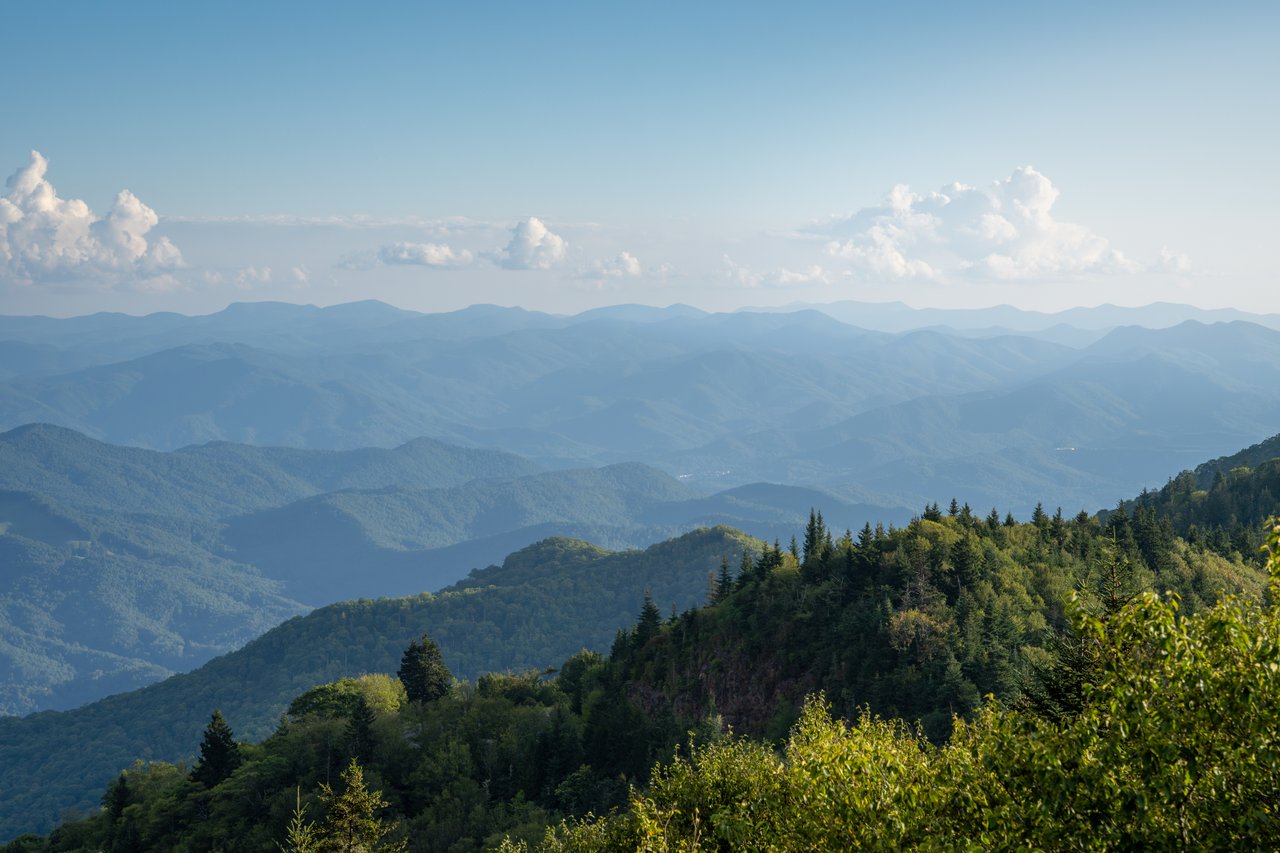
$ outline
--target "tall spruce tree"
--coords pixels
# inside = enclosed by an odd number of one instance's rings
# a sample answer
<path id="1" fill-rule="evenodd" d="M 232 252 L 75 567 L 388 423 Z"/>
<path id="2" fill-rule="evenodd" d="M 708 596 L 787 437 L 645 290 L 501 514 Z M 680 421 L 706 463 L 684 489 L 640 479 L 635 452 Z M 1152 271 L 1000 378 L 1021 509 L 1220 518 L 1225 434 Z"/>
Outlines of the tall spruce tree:
<path id="1" fill-rule="evenodd" d="M 230 776 L 243 760 L 230 727 L 219 710 L 214 710 L 210 722 L 204 732 L 200 748 L 200 756 L 191 774 L 191 778 L 208 788 L 212 788 Z"/>
<path id="2" fill-rule="evenodd" d="M 438 645 L 424 633 L 420 639 L 412 641 L 404 653 L 397 674 L 405 688 L 407 699 L 411 702 L 428 703 L 448 694 L 453 684 L 453 675 L 444 663 Z"/>
<path id="3" fill-rule="evenodd" d="M 381 791 L 370 791 L 364 784 L 362 767 L 353 758 L 349 765 L 340 775 L 344 788 L 342 794 L 335 794 L 331 787 L 321 784 L 321 797 L 326 809 L 325 821 L 319 831 L 320 849 L 326 851 L 341 851 L 345 853 L 372 853 L 379 851 L 397 853 L 406 849 L 407 841 L 387 842 L 383 840 L 395 827 L 375 815 L 390 803 L 382 799 Z"/>

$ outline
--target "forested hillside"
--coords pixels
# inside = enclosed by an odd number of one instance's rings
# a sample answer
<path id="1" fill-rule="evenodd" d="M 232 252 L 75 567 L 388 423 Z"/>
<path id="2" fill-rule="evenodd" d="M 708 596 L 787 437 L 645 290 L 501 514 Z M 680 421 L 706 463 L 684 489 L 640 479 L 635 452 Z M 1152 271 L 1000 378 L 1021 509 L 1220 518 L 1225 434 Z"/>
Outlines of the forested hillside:
<path id="1" fill-rule="evenodd" d="M 0 714 L 69 708 L 198 666 L 307 608 L 349 598 L 406 595 L 439 589 L 534 542 L 559 535 L 588 539 L 606 548 L 643 547 L 700 526 L 728 523 L 759 536 L 787 535 L 811 505 L 822 503 L 847 525 L 876 516 L 904 522 L 910 512 L 853 504 L 819 491 L 759 484 L 709 496 L 645 464 L 543 472 L 527 460 L 496 451 L 459 448 L 422 438 L 393 449 L 318 451 L 218 443 L 165 453 L 105 444 L 62 428 L 34 424 L 0 435 L 0 552 L 6 571 L 0 591 Z"/>
<path id="2" fill-rule="evenodd" d="M 381 790 L 412 849 L 478 849 L 509 832 L 533 840 L 559 818 L 624 804 L 627 784 L 644 784 L 655 760 L 666 760 L 692 729 L 699 742 L 716 741 L 728 724 L 741 736 L 783 739 L 809 694 L 823 690 L 838 717 L 856 718 L 861 709 L 920 722 L 929 738 L 942 742 L 951 731 L 953 715 L 973 717 L 987 692 L 1009 701 L 1036 696 L 1037 675 L 1064 664 L 1062 638 L 1070 634 L 1066 594 L 1077 591 L 1086 611 L 1106 616 L 1151 587 L 1178 591 L 1184 613 L 1201 613 L 1223 592 L 1259 596 L 1265 576 L 1257 567 L 1161 537 L 1152 557 L 1143 552 L 1126 517 L 1117 515 L 1104 527 L 1086 515 L 1071 519 L 1040 513 L 1028 524 L 955 506 L 953 512 L 931 507 L 900 530 L 866 528 L 857 536 L 834 535 L 816 515 L 792 550 L 769 545 L 748 558 L 722 562 L 706 592 L 713 604 L 663 617 L 658 592 L 640 602 L 638 622 L 614 637 L 609 658 L 577 654 L 551 678 L 539 668 L 521 676 L 487 676 L 425 704 L 392 699 L 378 680 L 334 686 L 333 699 L 300 699 L 292 715 L 262 746 L 243 749 L 244 765 L 210 789 L 187 781 L 185 772 L 160 763 L 126 772 L 120 807 L 55 832 L 49 849 L 74 850 L 126 836 L 156 848 L 190 844 L 265 851 L 284 839 L 299 785 L 310 817 L 319 817 L 319 784 L 334 781 L 353 756 L 363 764 L 369 784 Z M 529 571 L 548 582 L 548 590 L 574 589 L 571 576 L 595 586 L 594 571 L 562 572 L 565 566 L 592 564 L 589 548 L 550 543 L 552 550 L 569 549 L 551 568 Z M 476 612 L 487 594 L 479 588 L 455 594 Z M 488 580 L 525 571 L 518 557 Z M 214 816 L 194 824 L 182 816 L 194 809 Z M 448 638 L 447 625 L 431 619 L 430 632 Z M 395 650 L 385 649 L 383 672 L 394 669 Z M 379 710 L 359 712 L 355 693 Z M 194 752 L 199 732 L 190 731 L 186 750 Z"/>
<path id="3" fill-rule="evenodd" d="M 1280 514 L 1280 435 L 1229 456 L 1212 460 L 1180 474 L 1157 491 L 1146 491 L 1135 499 L 1121 503 L 1119 509 L 1131 515 L 1163 518 L 1177 534 L 1195 543 L 1202 543 L 1222 554 L 1237 553 L 1260 560 L 1259 551 L 1263 538 L 1262 520 Z"/>
<path id="4" fill-rule="evenodd" d="M 463 583 L 434 595 L 340 603 L 290 620 L 233 653 L 219 657 L 192 672 L 69 711 L 0 719 L 0 839 L 30 829 L 47 829 L 64 808 L 92 809 L 102 785 L 135 758 L 178 760 L 190 755 L 212 707 L 221 708 L 238 732 L 253 739 L 268 735 L 295 695 L 331 679 L 394 670 L 405 645 L 426 630 L 439 640 L 450 668 L 471 680 L 486 672 L 546 668 L 584 647 L 607 649 L 616 631 L 631 622 L 647 588 L 662 606 L 686 609 L 705 600 L 708 576 L 726 555 L 735 560 L 752 542 L 744 535 L 722 528 L 697 532 L 639 551 L 612 553 L 576 540 L 548 540 L 511 555 L 501 566 L 477 573 Z"/>

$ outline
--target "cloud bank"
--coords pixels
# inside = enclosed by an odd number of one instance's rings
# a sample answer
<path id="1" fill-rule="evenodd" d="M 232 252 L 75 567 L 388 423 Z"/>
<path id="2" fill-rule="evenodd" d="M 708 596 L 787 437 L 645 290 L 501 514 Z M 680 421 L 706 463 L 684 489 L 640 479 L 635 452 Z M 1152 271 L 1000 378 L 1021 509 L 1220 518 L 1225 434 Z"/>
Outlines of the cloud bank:
<path id="1" fill-rule="evenodd" d="M 865 208 L 848 217 L 831 220 L 808 230 L 833 238 L 825 245 L 828 256 L 849 261 L 858 272 L 881 278 L 944 279 L 956 275 L 1004 280 L 1021 280 L 1079 274 L 1133 272 L 1143 268 L 1109 246 L 1108 241 L 1085 226 L 1056 220 L 1051 211 L 1060 194 L 1049 178 L 1028 166 L 1017 169 L 1010 177 L 983 188 L 954 183 L 928 195 L 919 195 L 905 185 L 895 186 L 881 206 Z"/>
<path id="2" fill-rule="evenodd" d="M 6 183 L 6 193 L 0 200 L 0 280 L 22 285 L 92 278 L 108 284 L 127 283 L 154 289 L 170 279 L 167 274 L 183 266 L 182 254 L 167 238 L 148 240 L 148 233 L 159 221 L 156 213 L 127 190 L 120 191 L 105 216 L 98 217 L 83 200 L 61 198 L 46 177 L 48 162 L 38 151 L 32 151 L 29 163 L 14 173 Z"/>

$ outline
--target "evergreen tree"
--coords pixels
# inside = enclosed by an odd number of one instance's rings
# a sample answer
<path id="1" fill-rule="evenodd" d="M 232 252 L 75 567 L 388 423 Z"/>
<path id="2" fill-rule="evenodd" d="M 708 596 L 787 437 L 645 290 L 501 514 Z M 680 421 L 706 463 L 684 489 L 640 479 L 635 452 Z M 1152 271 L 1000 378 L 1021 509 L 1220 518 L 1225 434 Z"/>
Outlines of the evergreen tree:
<path id="1" fill-rule="evenodd" d="M 720 567 L 715 594 L 715 601 L 718 602 L 724 599 L 731 591 L 733 587 L 733 578 L 731 572 L 727 555 L 723 555 L 721 560 Z"/>
<path id="2" fill-rule="evenodd" d="M 367 764 L 372 760 L 374 740 L 373 735 L 373 725 L 376 718 L 373 710 L 363 695 L 357 695 L 345 732 L 350 755 L 362 764 Z"/>
<path id="3" fill-rule="evenodd" d="M 420 640 L 413 640 L 404 653 L 397 675 L 404 686 L 409 701 L 427 703 L 435 700 L 449 693 L 453 683 L 453 676 L 444 663 L 438 646 L 428 635 L 423 634 Z"/>
<path id="4" fill-rule="evenodd" d="M 753 572 L 753 562 L 749 552 L 745 548 L 741 556 L 739 572 L 737 580 L 738 587 L 745 586 L 751 579 Z"/>
<path id="5" fill-rule="evenodd" d="M 131 801 L 131 794 L 126 773 L 122 771 L 114 782 L 109 785 L 103 797 L 102 802 L 103 809 L 109 823 L 113 825 L 118 822 L 124 811 Z"/>
<path id="6" fill-rule="evenodd" d="M 657 634 L 662 622 L 660 613 L 652 599 L 650 590 L 646 588 L 642 608 L 636 626 L 633 631 L 633 647 L 638 649 L 642 647 Z"/>
<path id="7" fill-rule="evenodd" d="M 810 516 L 804 535 L 802 564 L 808 564 L 811 560 L 828 556 L 832 546 L 830 532 L 826 526 L 821 513 L 811 508 Z M 801 555 L 795 555 L 799 560 Z"/>
<path id="8" fill-rule="evenodd" d="M 957 500 L 953 495 L 948 510 L 948 515 L 953 518 L 959 516 L 960 508 Z"/>
<path id="9" fill-rule="evenodd" d="M 986 522 L 988 529 L 991 533 L 995 533 L 1000 528 L 1000 517 L 997 509 L 994 506 L 988 516 Z"/>
<path id="10" fill-rule="evenodd" d="M 285 844 L 278 845 L 282 853 L 320 853 L 321 847 L 320 833 L 314 822 L 305 822 L 305 810 L 301 804 L 300 787 L 295 789 L 296 806 L 286 832 Z"/>
<path id="11" fill-rule="evenodd" d="M 338 853 L 373 853 L 379 851 L 394 853 L 405 850 L 406 841 L 390 842 L 382 841 L 394 828 L 376 816 L 376 812 L 386 807 L 389 803 L 382 799 L 380 791 L 369 791 L 365 786 L 362 767 L 354 758 L 340 776 L 345 789 L 339 796 L 327 785 L 322 784 L 321 798 L 326 808 L 325 820 L 319 832 L 320 850 Z"/>
<path id="12" fill-rule="evenodd" d="M 215 710 L 208 725 L 205 730 L 200 747 L 200 755 L 196 765 L 191 774 L 191 778 L 208 788 L 212 788 L 229 777 L 243 760 L 231 729 L 219 709 Z"/>

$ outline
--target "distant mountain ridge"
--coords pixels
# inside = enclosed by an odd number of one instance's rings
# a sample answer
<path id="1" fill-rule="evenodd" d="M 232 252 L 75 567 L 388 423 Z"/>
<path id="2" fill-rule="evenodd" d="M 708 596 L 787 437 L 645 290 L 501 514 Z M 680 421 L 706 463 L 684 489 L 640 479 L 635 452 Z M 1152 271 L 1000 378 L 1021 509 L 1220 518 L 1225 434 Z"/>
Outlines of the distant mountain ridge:
<path id="1" fill-rule="evenodd" d="M 6 569 L 0 593 L 0 714 L 66 708 L 197 666 L 214 655 L 235 648 L 296 612 L 342 599 L 435 591 L 535 541 L 557 536 L 583 537 L 612 548 L 642 547 L 696 527 L 730 522 L 761 536 L 788 535 L 815 503 L 829 506 L 835 519 L 854 527 L 875 516 L 905 521 L 910 511 L 844 502 L 824 492 L 758 484 L 750 501 L 711 495 L 639 463 L 551 471 L 505 452 L 454 447 L 431 439 L 416 439 L 393 449 L 334 451 L 255 447 L 222 442 L 163 452 L 106 444 L 60 427 L 32 424 L 0 435 L 0 555 Z"/>
<path id="2" fill-rule="evenodd" d="M 565 317 L 491 305 L 442 314 L 415 314 L 374 302 L 322 307 L 242 303 L 206 317 L 97 315 L 70 319 L 0 317 L 0 428 L 35 421 L 54 422 L 114 443 L 172 449 L 215 441 L 318 449 L 393 448 L 424 434 L 453 445 L 503 449 L 547 468 L 591 467 L 633 461 L 649 464 L 707 492 L 765 480 L 816 488 L 858 503 L 915 506 L 942 491 L 966 492 L 974 503 L 1034 501 L 1056 482 L 1055 500 L 1070 508 L 1107 504 L 1168 472 L 1260 439 L 1275 424 L 1280 331 L 1237 319 L 1243 315 L 1163 305 L 1142 309 L 1095 308 L 1060 314 L 933 312 L 891 306 L 897 331 L 872 331 L 831 317 L 832 306 L 787 311 L 710 314 L 685 306 L 614 306 Z M 1183 322 L 1152 329 L 1113 325 L 1136 320 L 1158 325 Z M 1023 317 L 1021 332 L 990 325 Z"/>

